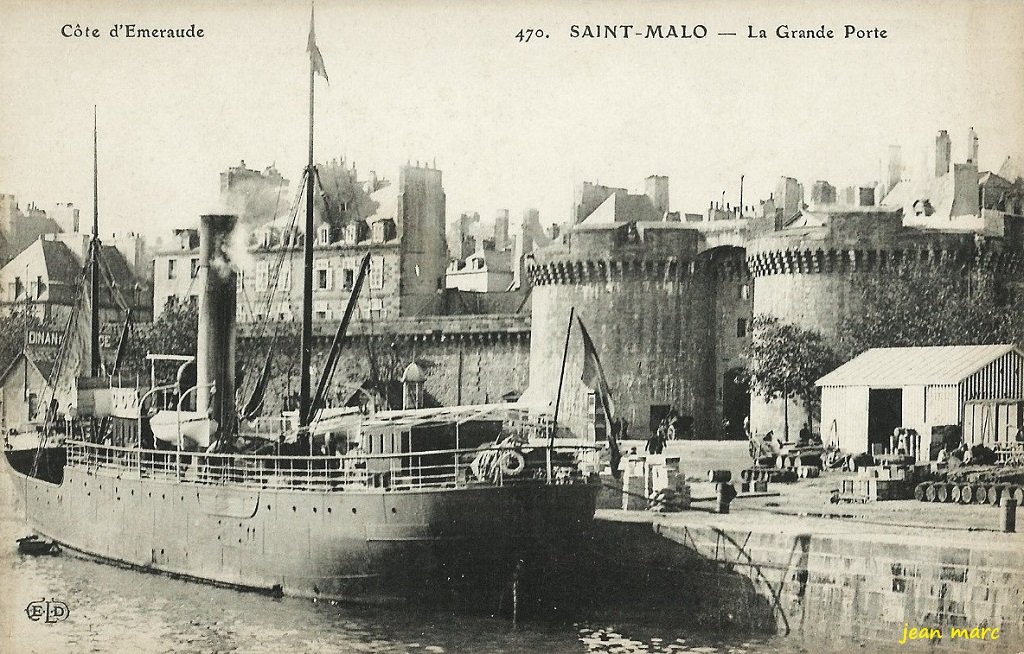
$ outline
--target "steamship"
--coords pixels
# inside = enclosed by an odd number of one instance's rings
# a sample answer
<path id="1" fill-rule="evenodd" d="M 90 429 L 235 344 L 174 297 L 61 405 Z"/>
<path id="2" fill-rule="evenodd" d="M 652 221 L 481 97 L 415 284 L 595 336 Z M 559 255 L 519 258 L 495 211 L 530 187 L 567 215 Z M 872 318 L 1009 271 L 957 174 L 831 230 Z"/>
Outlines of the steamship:
<path id="1" fill-rule="evenodd" d="M 33 531 L 71 551 L 121 565 L 212 583 L 291 596 L 357 601 L 462 598 L 498 593 L 523 572 L 545 574 L 573 557 L 593 520 L 598 487 L 593 443 L 557 438 L 554 418 L 514 403 L 365 413 L 324 407 L 324 394 L 369 264 L 367 255 L 315 392 L 310 378 L 313 212 L 313 83 L 322 63 L 310 31 L 310 148 L 307 168 L 299 411 L 274 418 L 250 417 L 235 402 L 235 325 L 237 276 L 228 247 L 235 216 L 201 216 L 200 236 L 198 348 L 195 357 L 148 355 L 154 371 L 148 388 L 119 388 L 100 362 L 97 307 L 100 246 L 95 210 L 86 290 L 90 338 L 78 338 L 89 354 L 80 356 L 84 375 L 76 378 L 68 405 L 51 398 L 37 448 L 6 450 L 4 457 L 18 493 L 22 515 Z M 170 362 L 181 366 L 175 380 L 159 383 L 156 371 Z M 181 372 L 194 363 L 196 384 L 185 389 Z M 58 363 L 71 361 L 62 345 Z M 68 322 L 67 341 L 74 341 L 74 327 Z"/>

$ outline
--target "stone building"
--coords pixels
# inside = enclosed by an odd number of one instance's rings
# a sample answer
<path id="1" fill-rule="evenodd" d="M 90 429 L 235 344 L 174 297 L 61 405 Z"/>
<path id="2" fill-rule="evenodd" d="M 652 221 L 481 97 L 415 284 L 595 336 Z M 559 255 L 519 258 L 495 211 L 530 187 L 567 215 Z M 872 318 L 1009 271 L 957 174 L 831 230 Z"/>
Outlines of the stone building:
<path id="1" fill-rule="evenodd" d="M 413 360 L 425 375 L 425 402 L 445 405 L 496 401 L 520 396 L 532 405 L 553 410 L 570 310 L 580 317 L 595 342 L 611 384 L 617 415 L 629 421 L 629 436 L 644 437 L 671 408 L 692 419 L 694 437 L 740 436 L 746 416 L 753 431 L 782 433 L 783 404 L 750 397 L 741 376 L 752 316 L 764 313 L 832 337 L 843 320 L 858 314 L 856 285 L 867 277 L 890 280 L 899 262 L 916 261 L 942 280 L 961 272 L 967 264 L 988 266 L 1005 281 L 1024 281 L 1019 262 L 1024 246 L 1024 219 L 1020 215 L 1021 183 L 1011 161 L 996 173 L 979 173 L 975 162 L 950 165 L 942 177 L 920 184 L 901 175 L 880 204 L 876 198 L 897 176 L 840 191 L 825 182 L 812 189 L 811 207 L 803 205 L 803 185 L 784 177 L 777 194 L 750 211 L 712 205 L 707 215 L 674 213 L 668 205 L 668 178 L 648 177 L 643 194 L 585 182 L 577 190 L 569 223 L 545 236 L 535 213 L 523 218 L 522 234 L 513 228 L 512 248 L 529 235 L 538 247 L 525 257 L 525 282 L 517 293 L 438 290 L 436 275 L 443 275 L 445 262 L 443 194 L 439 171 L 406 166 L 396 187 L 380 185 L 368 194 L 370 211 L 354 211 L 358 193 L 342 209 L 361 217 L 338 225 L 318 217 L 315 309 L 318 358 L 323 355 L 348 295 L 345 289 L 359 255 L 370 248 L 384 273 L 367 286 L 340 368 L 347 371 L 334 387 L 331 402 L 352 402 L 375 379 L 394 383 Z M 601 409 L 590 380 L 584 381 L 584 355 L 578 324 L 571 329 L 558 422 L 579 437 L 595 437 Z M 282 227 L 280 217 L 252 234 L 239 308 L 259 306 L 275 258 L 297 257 L 300 236 Z M 290 319 L 297 310 L 299 267 L 295 261 L 278 283 L 291 284 L 290 301 L 242 316 L 242 336 L 256 344 L 255 330 L 269 317 Z M 274 377 L 272 396 L 289 397 L 296 377 L 290 373 Z M 792 403 L 789 424 L 800 425 L 802 408 Z M 182 250 L 178 270 L 186 270 L 191 252 Z M 294 365 L 293 357 L 280 353 L 282 366 Z M 926 202 L 933 210 L 916 212 Z"/>
<path id="2" fill-rule="evenodd" d="M 671 407 L 694 419 L 694 434 L 704 438 L 737 433 L 737 425 L 748 414 L 752 431 L 783 433 L 783 404 L 750 397 L 737 374 L 745 364 L 742 356 L 752 315 L 767 314 L 834 339 L 843 321 L 860 313 L 857 285 L 869 277 L 900 283 L 894 271 L 908 261 L 944 280 L 986 266 L 998 281 L 1019 286 L 1024 280 L 1024 218 L 1020 214 L 1021 185 L 1008 162 L 1006 176 L 978 172 L 976 162 L 941 164 L 942 176 L 922 183 L 900 178 L 879 207 L 876 183 L 859 185 L 833 203 L 831 185 L 816 184 L 812 207 L 803 206 L 803 186 L 793 178 L 782 178 L 775 197 L 763 203 L 758 218 L 744 218 L 727 209 L 678 223 L 658 216 L 649 197 L 631 196 L 624 190 L 585 184 L 577 191 L 573 217 L 583 218 L 552 244 L 535 252 L 528 270 L 532 286 L 530 385 L 526 398 L 542 405 L 555 395 L 570 308 L 582 318 L 600 353 L 611 385 L 617 414 L 629 421 L 631 436 L 646 437 L 660 416 Z M 582 381 L 583 351 L 575 327 L 570 336 L 559 422 L 579 435 L 587 435 L 598 411 L 592 388 Z M 806 419 L 801 405 L 791 402 L 789 423 L 798 426 Z M 949 147 L 940 133 L 936 154 L 942 163 Z M 925 200 L 933 210 L 929 215 L 914 212 Z"/>
<path id="3" fill-rule="evenodd" d="M 548 406 L 556 395 L 570 310 L 583 322 L 598 348 L 612 391 L 617 415 L 627 420 L 631 437 L 645 437 L 671 409 L 694 419 L 694 432 L 706 437 L 740 427 L 749 410 L 749 396 L 735 378 L 746 343 L 753 299 L 741 244 L 748 219 L 693 222 L 666 221 L 668 212 L 658 212 L 651 197 L 613 191 L 559 241 L 537 251 L 528 270 L 532 287 L 530 386 L 525 401 Z M 576 325 L 570 331 L 558 422 L 578 436 L 591 436 L 597 408 L 593 388 L 583 381 L 584 351 Z M 586 200 L 595 187 L 586 183 L 576 197 Z M 574 207 L 574 217 L 584 214 L 584 205 Z"/>
<path id="4" fill-rule="evenodd" d="M 340 163 L 325 165 L 319 174 L 323 190 L 314 206 L 313 321 L 339 320 L 351 294 L 361 259 L 369 251 L 372 264 L 359 302 L 356 320 L 382 320 L 408 315 L 436 314 L 443 293 L 445 269 L 448 260 L 444 229 L 445 199 L 440 169 L 407 165 L 401 168 L 397 187 L 377 179 L 374 173 L 367 182 L 357 181 L 355 171 Z M 238 309 L 239 322 L 290 321 L 300 318 L 302 287 L 302 207 L 295 212 L 285 213 L 272 220 L 243 222 L 239 229 L 241 273 Z M 170 297 L 186 298 L 197 294 L 194 281 L 198 264 L 198 242 L 194 230 L 177 230 L 171 244 L 157 253 L 154 268 L 154 303 L 157 316 Z"/>
<path id="5" fill-rule="evenodd" d="M 747 263 L 754 280 L 754 314 L 773 314 L 785 322 L 816 331 L 833 340 L 837 336 L 839 327 L 847 318 L 862 313 L 857 289 L 859 281 L 869 277 L 900 283 L 893 273 L 904 263 L 913 262 L 937 277 L 945 279 L 964 274 L 967 264 L 990 267 L 999 278 L 1016 279 L 1021 277 L 1018 260 L 1024 243 L 1020 217 L 1008 216 L 986 233 L 927 230 L 908 224 L 899 209 L 849 207 L 827 212 L 808 214 L 809 223 L 752 238 L 747 247 Z M 783 433 L 783 406 L 781 402 L 766 403 L 756 400 L 752 404 L 751 424 L 761 431 L 774 430 L 778 435 Z M 795 401 L 790 404 L 789 425 L 799 425 L 807 419 L 803 407 Z"/>
<path id="6" fill-rule="evenodd" d="M 800 220 L 781 229 L 751 235 L 745 244 L 748 268 L 753 279 L 754 314 L 773 314 L 782 320 L 834 338 L 842 321 L 861 313 L 857 288 L 868 277 L 897 284 L 902 282 L 893 272 L 909 261 L 941 280 L 959 278 L 969 269 L 987 268 L 998 282 L 1019 286 L 1024 279 L 1021 258 L 1024 253 L 1024 219 L 1019 201 L 1022 180 L 1004 184 L 994 173 L 979 173 L 977 166 L 977 136 L 972 129 L 968 134 L 968 156 L 975 160 L 963 163 L 951 162 L 951 139 L 944 129 L 935 137 L 935 174 L 918 180 L 905 177 L 896 183 L 877 207 L 866 201 L 875 196 L 873 184 L 859 186 L 859 198 L 851 192 L 853 202 L 806 211 Z M 751 422 L 755 431 L 783 433 L 783 403 L 753 400 Z M 799 425 L 807 419 L 803 407 L 794 401 L 790 406 L 790 425 Z M 823 437 L 828 440 L 829 425 L 823 425 Z"/>
<path id="7" fill-rule="evenodd" d="M 67 227 L 77 225 L 78 210 L 71 205 L 58 205 L 59 222 L 31 202 L 23 212 L 14 195 L 8 194 L 0 194 L 0 267 L 6 264 L 42 235 L 64 231 L 69 231 Z"/>
<path id="8" fill-rule="evenodd" d="M 45 234 L 32 243 L 0 270 L 0 311 L 27 310 L 48 324 L 64 326 L 69 317 L 85 281 L 84 270 L 89 254 L 90 236 L 79 233 L 66 234 Z M 111 288 L 111 284 L 115 285 L 124 303 L 131 308 L 135 322 L 149 321 L 152 313 L 151 285 L 145 275 L 145 268 L 126 256 L 116 245 L 103 243 L 101 254 L 101 292 L 100 303 L 101 323 L 121 323 L 124 319 L 124 307 Z M 136 239 L 121 239 L 127 247 L 140 241 Z"/>
<path id="9" fill-rule="evenodd" d="M 514 279 L 514 273 L 512 259 L 512 250 L 499 250 L 488 248 L 473 253 L 463 261 L 452 262 L 449 266 L 446 275 L 446 288 L 475 292 L 499 292 L 508 290 Z"/>
<path id="10" fill-rule="evenodd" d="M 391 409 L 400 406 L 400 379 L 407 365 L 414 361 L 424 374 L 424 406 L 430 407 L 499 402 L 517 398 L 527 389 L 529 375 L 530 319 L 523 297 L 501 293 L 485 293 L 456 298 L 447 309 L 457 315 L 391 318 L 376 322 L 362 321 L 350 325 L 348 345 L 342 350 L 327 396 L 328 406 L 359 405 L 377 388 L 388 389 Z M 298 390 L 298 357 L 288 344 L 278 341 L 274 347 L 273 372 L 267 394 L 266 412 L 271 415 L 283 408 L 294 408 Z M 268 330 L 259 335 L 258 323 L 241 324 L 239 337 L 245 345 L 241 371 L 247 380 L 263 364 L 273 336 Z M 318 375 L 338 325 L 335 321 L 314 322 L 314 351 L 312 367 Z M 243 385 L 243 393 L 251 387 Z"/>

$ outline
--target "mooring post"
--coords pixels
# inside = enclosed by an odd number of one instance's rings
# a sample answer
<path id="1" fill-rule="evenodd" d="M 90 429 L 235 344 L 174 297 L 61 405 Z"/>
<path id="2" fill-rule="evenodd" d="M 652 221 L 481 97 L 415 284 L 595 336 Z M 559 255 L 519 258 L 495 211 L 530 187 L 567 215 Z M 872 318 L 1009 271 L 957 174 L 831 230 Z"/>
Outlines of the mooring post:
<path id="1" fill-rule="evenodd" d="M 736 497 L 737 493 L 732 483 L 726 482 L 721 482 L 716 484 L 718 507 L 718 513 L 723 514 L 729 513 L 729 506 L 732 500 Z"/>
<path id="2" fill-rule="evenodd" d="M 1013 498 L 1005 498 L 1002 503 L 1002 516 L 1001 525 L 1003 533 L 1015 533 L 1015 528 L 1017 501 Z"/>

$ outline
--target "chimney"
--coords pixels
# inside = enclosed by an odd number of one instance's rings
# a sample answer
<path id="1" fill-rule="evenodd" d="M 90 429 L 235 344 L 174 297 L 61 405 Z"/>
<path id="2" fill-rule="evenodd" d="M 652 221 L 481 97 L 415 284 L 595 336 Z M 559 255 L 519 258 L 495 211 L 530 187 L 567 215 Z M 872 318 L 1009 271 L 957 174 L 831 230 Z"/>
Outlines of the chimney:
<path id="1" fill-rule="evenodd" d="M 951 140 L 946 130 L 941 130 L 936 137 L 935 142 L 935 178 L 942 177 L 949 172 L 951 153 Z"/>
<path id="2" fill-rule="evenodd" d="M 207 413 L 216 422 L 219 437 L 223 437 L 235 418 L 235 358 L 236 336 L 235 331 L 237 274 L 232 265 L 228 247 L 237 219 L 235 215 L 202 215 L 200 226 L 200 272 L 199 320 L 197 346 L 197 387 L 196 407 L 198 413 Z"/>
<path id="3" fill-rule="evenodd" d="M 889 145 L 889 157 L 886 184 L 886 190 L 892 190 L 902 179 L 903 168 L 901 158 L 901 149 L 899 145 Z"/>
<path id="4" fill-rule="evenodd" d="M 971 163 L 978 164 L 978 159 L 979 139 L 972 125 L 970 128 L 968 133 L 967 156 L 966 162 Z"/>
<path id="5" fill-rule="evenodd" d="M 645 179 L 645 193 L 651 201 L 655 209 L 659 215 L 663 215 L 669 211 L 669 180 L 668 176 L 652 175 Z"/>
<path id="6" fill-rule="evenodd" d="M 506 209 L 499 209 L 496 213 L 494 224 L 494 232 L 495 250 L 501 252 L 508 248 L 509 244 L 509 211 Z"/>

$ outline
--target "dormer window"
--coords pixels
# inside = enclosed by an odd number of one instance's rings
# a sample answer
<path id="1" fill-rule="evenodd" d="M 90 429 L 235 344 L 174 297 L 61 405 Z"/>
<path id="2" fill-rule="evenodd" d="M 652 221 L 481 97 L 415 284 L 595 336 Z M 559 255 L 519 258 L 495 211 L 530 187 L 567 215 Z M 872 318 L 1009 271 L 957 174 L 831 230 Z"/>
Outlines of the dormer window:
<path id="1" fill-rule="evenodd" d="M 373 242 L 382 243 L 390 240 L 396 238 L 396 230 L 394 221 L 390 219 L 382 219 L 372 224 L 371 229 L 371 237 Z"/>
<path id="2" fill-rule="evenodd" d="M 318 236 L 318 240 L 320 244 L 326 245 L 331 243 L 331 226 L 325 225 L 320 227 Z"/>

